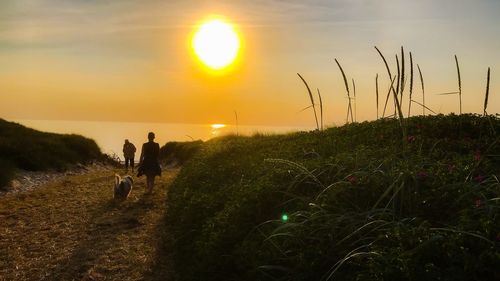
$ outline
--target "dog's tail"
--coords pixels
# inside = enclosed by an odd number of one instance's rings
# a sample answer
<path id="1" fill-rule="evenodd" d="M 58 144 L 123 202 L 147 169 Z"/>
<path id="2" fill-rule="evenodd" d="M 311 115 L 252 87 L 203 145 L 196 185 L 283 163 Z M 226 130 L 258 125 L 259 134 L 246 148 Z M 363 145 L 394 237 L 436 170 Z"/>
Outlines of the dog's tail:
<path id="1" fill-rule="evenodd" d="M 121 179 L 121 177 L 117 174 L 115 174 L 115 186 L 116 186 L 120 183 Z"/>

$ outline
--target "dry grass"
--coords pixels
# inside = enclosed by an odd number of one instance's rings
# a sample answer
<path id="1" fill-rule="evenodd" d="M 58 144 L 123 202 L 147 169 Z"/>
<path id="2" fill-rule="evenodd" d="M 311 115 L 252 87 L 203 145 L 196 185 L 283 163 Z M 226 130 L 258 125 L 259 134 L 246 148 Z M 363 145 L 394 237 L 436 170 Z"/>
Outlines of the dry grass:
<path id="1" fill-rule="evenodd" d="M 0 280 L 146 280 L 155 279 L 154 275 L 160 274 L 154 263 L 158 241 L 158 226 L 165 213 L 167 188 L 178 170 L 165 171 L 155 187 L 155 193 L 151 196 L 143 195 L 145 188 L 145 177 L 137 179 L 129 199 L 121 202 L 112 200 L 112 187 L 115 170 L 107 170 L 103 169 L 82 175 L 69 176 L 42 186 L 30 192 L 10 194 L 0 197 Z"/>
<path id="2" fill-rule="evenodd" d="M 379 105 L 379 95 L 378 78 L 378 74 L 377 72 L 375 80 L 376 98 L 376 118 L 378 121 L 379 117 L 379 109 L 378 111 Z"/>
<path id="3" fill-rule="evenodd" d="M 459 65 L 457 56 L 455 54 L 455 59 L 457 71 L 458 82 L 459 90 L 459 104 L 460 108 L 459 109 L 459 113 L 462 114 L 462 98 L 461 100 L 462 95 L 461 78 Z"/>
<path id="4" fill-rule="evenodd" d="M 321 94 L 319 88 L 317 88 L 318 98 L 319 98 L 320 114 L 320 130 L 323 130 L 323 106 Z"/>
<path id="5" fill-rule="evenodd" d="M 346 90 L 348 99 L 348 107 L 347 112 L 346 123 L 348 123 L 349 117 L 350 114 L 351 118 L 351 122 L 354 122 L 353 114 L 352 109 L 350 93 L 346 75 L 338 60 L 335 57 L 335 61 L 341 72 L 342 76 L 343 77 Z"/>
<path id="6" fill-rule="evenodd" d="M 487 114 L 487 109 L 489 94 L 490 76 L 490 67 L 488 67 L 487 78 L 486 92 L 485 96 L 483 114 L 485 117 Z"/>
<path id="7" fill-rule="evenodd" d="M 418 72 L 419 70 L 419 75 L 421 83 L 422 95 L 422 106 L 423 114 L 425 117 L 425 92 L 424 81 L 421 69 L 419 65 L 417 63 Z"/>
<path id="8" fill-rule="evenodd" d="M 314 98 L 311 91 L 309 86 L 305 79 L 298 73 L 297 74 L 302 81 L 305 85 L 307 89 L 309 96 L 311 104 L 312 109 L 313 108 L 316 125 L 316 126 L 319 131 L 319 126 L 317 114 L 315 106 Z"/>
<path id="9" fill-rule="evenodd" d="M 411 117 L 411 109 L 413 90 L 413 85 L 414 71 L 412 54 L 413 53 L 409 52 L 410 60 L 410 83 L 409 96 L 408 109 L 408 113 L 407 117 Z"/>

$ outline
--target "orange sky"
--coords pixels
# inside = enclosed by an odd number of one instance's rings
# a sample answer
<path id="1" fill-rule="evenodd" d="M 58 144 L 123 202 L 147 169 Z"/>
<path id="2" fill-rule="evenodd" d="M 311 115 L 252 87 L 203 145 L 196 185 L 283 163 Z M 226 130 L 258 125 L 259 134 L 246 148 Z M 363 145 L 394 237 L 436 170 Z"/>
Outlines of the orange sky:
<path id="1" fill-rule="evenodd" d="M 388 84 L 386 71 L 373 46 L 378 45 L 392 62 L 401 44 L 411 51 L 425 74 L 428 107 L 445 114 L 459 109 L 456 97 L 434 95 L 457 90 L 456 73 L 453 55 L 458 54 L 462 72 L 465 112 L 482 112 L 487 66 L 493 67 L 489 113 L 500 112 L 500 79 L 496 74 L 500 69 L 500 39 L 496 28 L 500 22 L 497 16 L 500 6 L 499 1 L 430 1 L 363 1 L 359 0 L 307 1 L 112 1 L 11 0 L 0 3 L 0 117 L 8 119 L 44 119 L 198 123 L 233 123 L 235 109 L 242 124 L 285 125 L 315 125 L 311 111 L 298 112 L 309 104 L 306 90 L 295 73 L 299 72 L 306 78 L 313 89 L 320 88 L 325 106 L 325 124 L 332 125 L 345 123 L 346 99 L 342 79 L 333 59 L 339 58 L 349 77 L 353 77 L 357 84 L 357 120 L 375 119 L 374 83 L 375 73 L 380 75 L 381 93 L 386 91 Z M 214 76 L 201 67 L 189 50 L 190 37 L 198 24 L 212 14 L 219 14 L 235 25 L 242 39 L 243 48 L 236 66 L 225 75 Z M 419 99 L 421 90 L 417 86 L 415 95 Z"/>

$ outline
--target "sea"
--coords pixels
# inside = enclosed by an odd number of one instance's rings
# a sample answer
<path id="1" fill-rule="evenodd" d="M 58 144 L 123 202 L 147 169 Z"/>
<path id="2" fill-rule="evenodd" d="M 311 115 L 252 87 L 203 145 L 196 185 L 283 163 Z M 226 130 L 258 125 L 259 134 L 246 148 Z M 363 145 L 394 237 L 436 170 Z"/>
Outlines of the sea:
<path id="1" fill-rule="evenodd" d="M 67 134 L 78 134 L 95 140 L 102 152 L 123 159 L 122 150 L 124 140 L 127 139 L 134 144 L 139 151 L 143 143 L 147 142 L 147 136 L 148 132 L 154 132 L 156 136 L 155 141 L 162 145 L 170 141 L 184 141 L 201 140 L 205 141 L 212 138 L 230 134 L 247 135 L 252 135 L 257 133 L 264 134 L 273 134 L 286 133 L 300 131 L 308 131 L 314 129 L 310 127 L 290 126 L 265 126 L 259 125 L 251 126 L 247 125 L 243 126 L 239 126 L 227 124 L 186 124 L 164 123 L 122 122 L 94 121 L 42 120 L 20 119 L 10 120 L 12 121 L 40 131 Z"/>

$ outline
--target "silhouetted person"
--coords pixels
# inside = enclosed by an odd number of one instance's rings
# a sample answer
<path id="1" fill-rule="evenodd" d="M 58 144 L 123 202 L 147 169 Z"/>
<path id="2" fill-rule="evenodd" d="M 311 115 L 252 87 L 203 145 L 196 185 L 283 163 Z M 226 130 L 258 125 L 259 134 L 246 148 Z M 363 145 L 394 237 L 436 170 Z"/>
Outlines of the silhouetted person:
<path id="1" fill-rule="evenodd" d="M 134 170 L 134 160 L 136 149 L 136 148 L 133 143 L 129 142 L 128 139 L 125 139 L 125 142 L 123 146 L 123 151 L 125 162 L 125 166 L 127 173 L 128 171 L 129 163 L 133 172 Z"/>
<path id="2" fill-rule="evenodd" d="M 138 176 L 141 176 L 142 174 L 146 175 L 147 181 L 147 190 L 146 194 L 152 193 L 154 184 L 155 176 L 161 176 L 161 168 L 159 162 L 159 154 L 160 148 L 159 144 L 154 142 L 155 134 L 151 131 L 148 135 L 148 142 L 143 144 L 141 152 Z"/>

